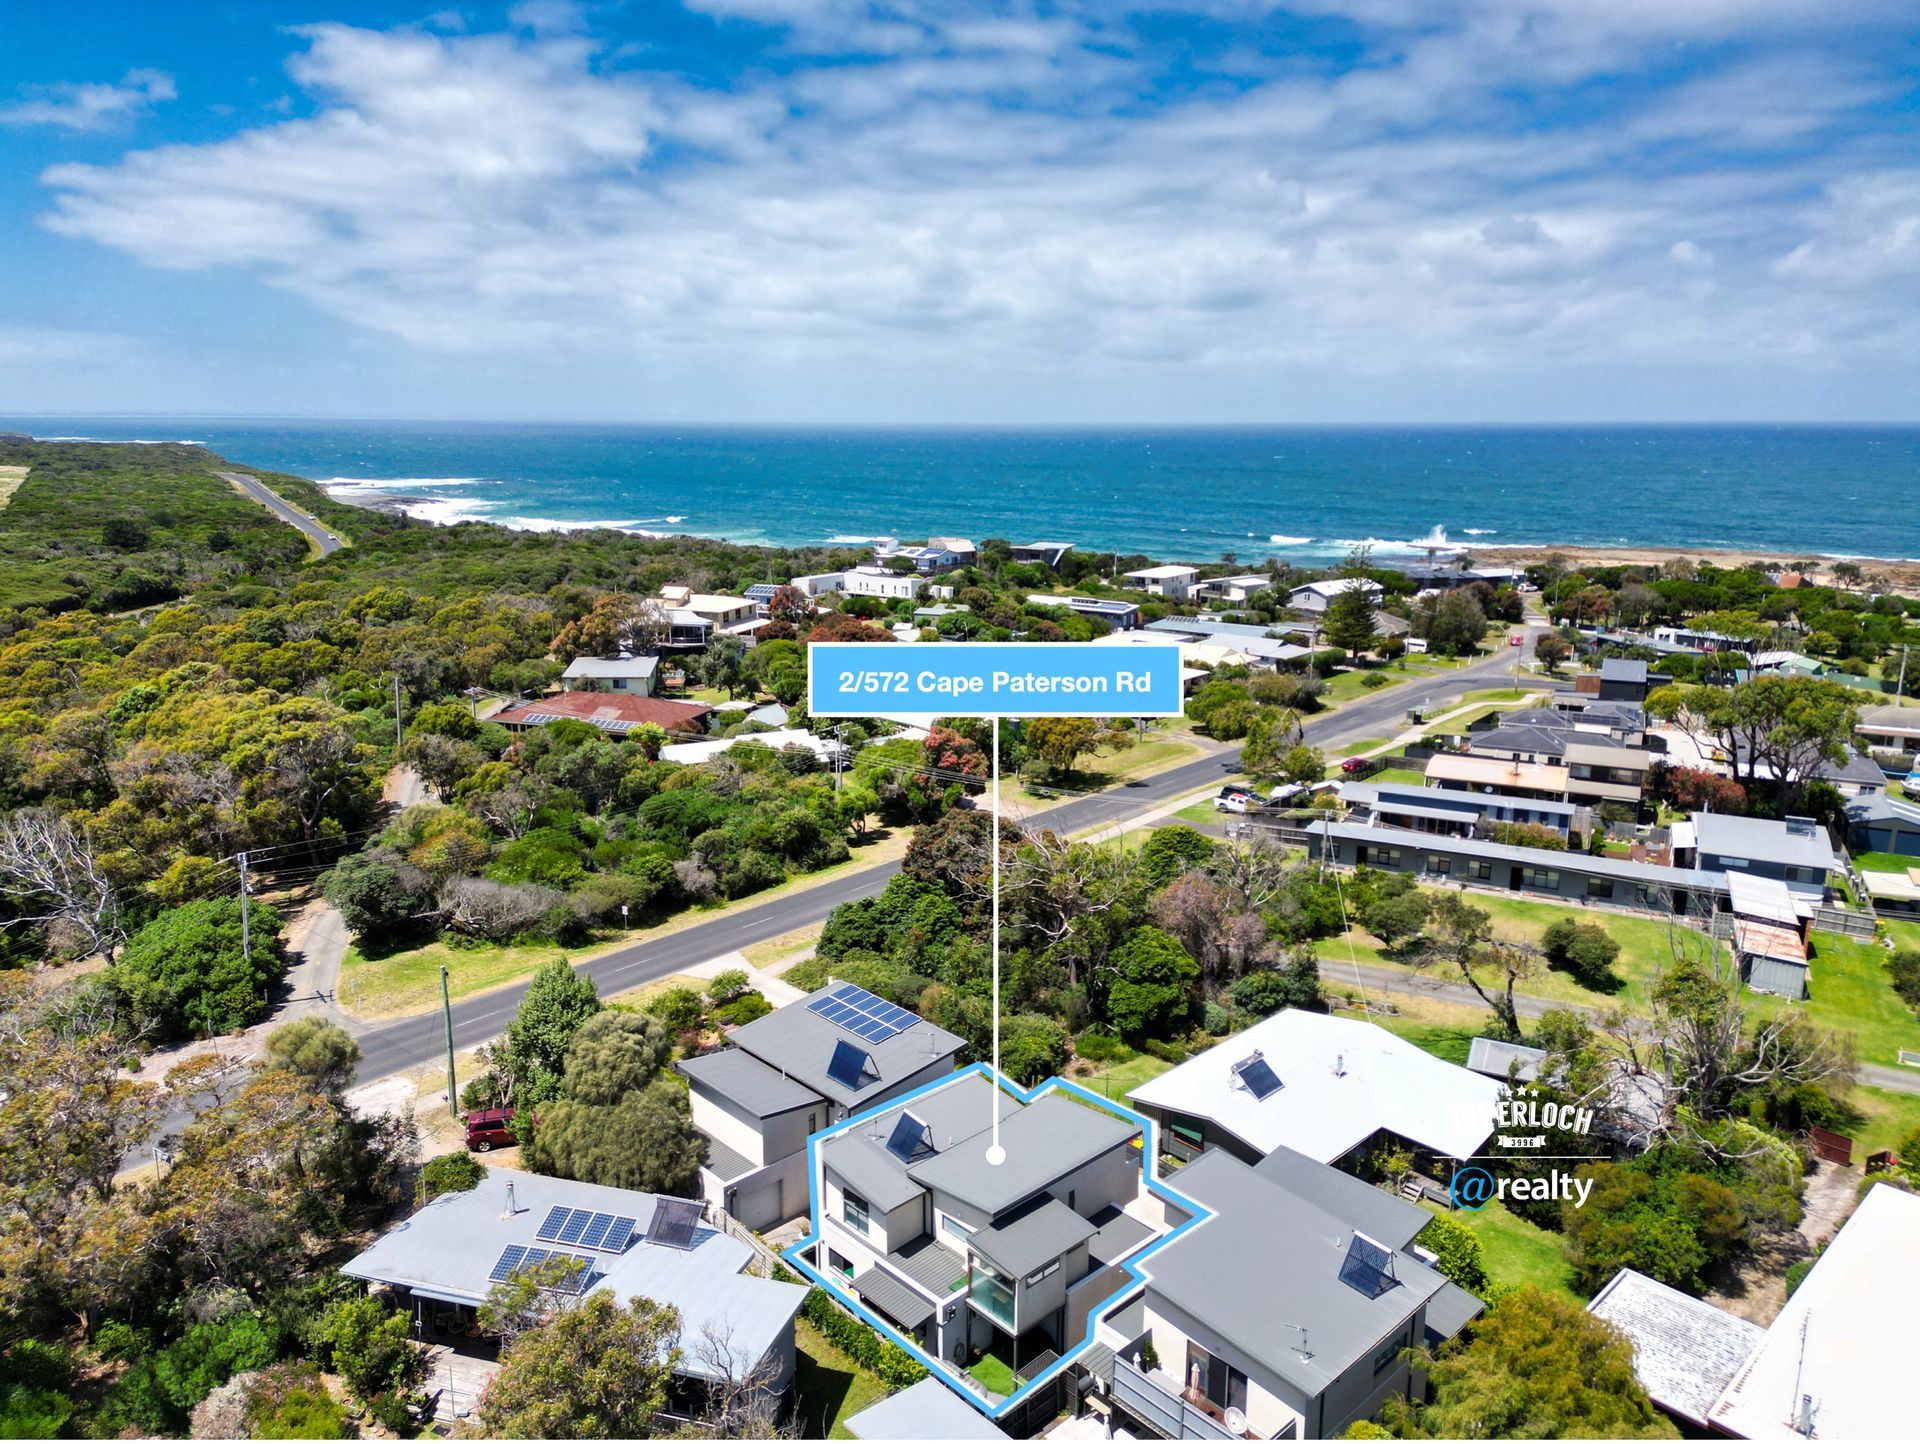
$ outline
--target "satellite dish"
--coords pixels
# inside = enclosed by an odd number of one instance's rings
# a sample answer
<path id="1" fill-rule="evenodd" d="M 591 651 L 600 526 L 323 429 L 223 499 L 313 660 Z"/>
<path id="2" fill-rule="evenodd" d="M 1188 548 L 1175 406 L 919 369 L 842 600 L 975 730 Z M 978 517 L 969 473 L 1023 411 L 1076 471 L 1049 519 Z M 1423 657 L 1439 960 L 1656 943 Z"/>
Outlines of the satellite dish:
<path id="1" fill-rule="evenodd" d="M 1225 1414 L 1225 1427 L 1229 1432 L 1237 1437 L 1243 1437 L 1247 1432 L 1247 1420 L 1243 1411 L 1238 1408 L 1228 1408 Z"/>

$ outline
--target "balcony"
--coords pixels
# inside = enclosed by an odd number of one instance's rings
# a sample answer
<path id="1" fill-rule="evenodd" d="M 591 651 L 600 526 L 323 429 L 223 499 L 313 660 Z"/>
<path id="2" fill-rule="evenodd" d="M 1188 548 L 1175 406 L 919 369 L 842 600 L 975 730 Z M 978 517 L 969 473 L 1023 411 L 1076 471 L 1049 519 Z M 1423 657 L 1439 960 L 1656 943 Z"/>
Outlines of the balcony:
<path id="1" fill-rule="evenodd" d="M 1011 1332 L 1016 1330 L 1014 1297 L 1012 1291 L 991 1275 L 975 1268 L 968 1296 L 974 1306 L 989 1318 Z"/>
<path id="2" fill-rule="evenodd" d="M 1170 1377 L 1158 1371 L 1149 1373 L 1123 1355 L 1115 1355 L 1112 1394 L 1115 1403 L 1127 1409 L 1161 1437 L 1171 1439 L 1222 1440 L 1258 1437 L 1251 1434 L 1237 1436 L 1226 1429 L 1223 1414 L 1202 1398 L 1203 1408 L 1193 1402 L 1194 1391 L 1181 1389 Z"/>

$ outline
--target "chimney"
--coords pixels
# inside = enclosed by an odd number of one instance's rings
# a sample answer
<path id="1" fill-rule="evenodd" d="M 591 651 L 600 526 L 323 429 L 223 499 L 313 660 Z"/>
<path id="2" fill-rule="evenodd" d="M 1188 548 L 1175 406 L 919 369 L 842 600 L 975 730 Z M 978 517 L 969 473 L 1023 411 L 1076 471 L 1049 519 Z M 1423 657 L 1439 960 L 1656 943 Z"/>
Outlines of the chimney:
<path id="1" fill-rule="evenodd" d="M 1795 1423 L 1796 1432 L 1809 1439 L 1813 1437 L 1813 1411 L 1811 1395 L 1802 1393 Z"/>
<path id="2" fill-rule="evenodd" d="M 518 1211 L 516 1204 L 514 1181 L 509 1179 L 506 1185 L 506 1198 L 502 1218 L 510 1219 L 516 1216 Z"/>
<path id="3" fill-rule="evenodd" d="M 1333 1071 L 1336 1077 L 1345 1077 L 1344 1062 L 1344 1053 L 1337 1053 Z"/>

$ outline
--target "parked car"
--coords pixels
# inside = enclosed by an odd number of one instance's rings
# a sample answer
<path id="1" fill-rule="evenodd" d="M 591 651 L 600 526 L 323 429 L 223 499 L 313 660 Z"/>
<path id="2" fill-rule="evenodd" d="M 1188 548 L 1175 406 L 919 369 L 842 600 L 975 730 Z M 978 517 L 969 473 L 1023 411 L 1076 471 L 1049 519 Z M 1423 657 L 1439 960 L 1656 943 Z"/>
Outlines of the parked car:
<path id="1" fill-rule="evenodd" d="M 1224 793 L 1215 799 L 1215 810 L 1238 814 L 1244 814 L 1252 803 L 1251 795 L 1245 792 Z"/>
<path id="2" fill-rule="evenodd" d="M 487 1152 L 496 1147 L 517 1146 L 518 1140 L 512 1128 L 516 1110 L 510 1107 L 477 1110 L 465 1116 L 466 1147 L 473 1152 Z"/>
<path id="3" fill-rule="evenodd" d="M 1342 761 L 1340 767 L 1341 773 L 1350 774 L 1360 772 L 1370 766 L 1372 759 L 1361 757 L 1351 757 Z"/>

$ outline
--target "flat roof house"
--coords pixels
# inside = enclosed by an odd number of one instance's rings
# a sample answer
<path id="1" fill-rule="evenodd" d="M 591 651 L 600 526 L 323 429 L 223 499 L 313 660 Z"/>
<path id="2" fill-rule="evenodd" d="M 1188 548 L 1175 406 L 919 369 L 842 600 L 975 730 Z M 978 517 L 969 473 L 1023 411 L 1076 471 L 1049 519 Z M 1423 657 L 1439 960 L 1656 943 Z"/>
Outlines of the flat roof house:
<path id="1" fill-rule="evenodd" d="M 1427 786 L 1445 790 L 1467 791 L 1518 798 L 1534 798 L 1552 801 L 1567 801 L 1569 776 L 1566 766 L 1514 760 L 1502 757 L 1459 753 L 1436 753 L 1427 762 L 1424 773 Z"/>
<path id="2" fill-rule="evenodd" d="M 708 1159 L 701 1174 L 705 1197 L 751 1228 L 765 1229 L 802 1213 L 807 1206 L 806 1145 L 809 1136 L 857 1112 L 951 1074 L 964 1040 L 855 986 L 833 981 L 805 997 L 734 1030 L 725 1048 L 674 1064 L 690 1085 L 692 1124 L 709 1140 Z"/>
<path id="3" fill-rule="evenodd" d="M 1599 672 L 1599 686 L 1596 694 L 1600 700 L 1628 702 L 1636 706 L 1643 704 L 1650 688 L 1649 670 L 1646 661 L 1624 658 L 1607 658 L 1602 660 Z"/>
<path id="4" fill-rule="evenodd" d="M 917 573 L 896 573 L 884 567 L 872 566 L 858 566 L 842 574 L 842 589 L 847 595 L 875 597 L 892 600 L 917 600 L 926 584 L 925 579 Z"/>
<path id="5" fill-rule="evenodd" d="M 1050 568 L 1057 568 L 1064 556 L 1074 549 L 1075 544 L 1071 542 L 1040 541 L 1022 544 L 1013 544 L 1010 548 L 1011 559 L 1017 562 L 1043 564 Z"/>
<path id="6" fill-rule="evenodd" d="M 702 733 L 715 709 L 708 705 L 616 693 L 564 692 L 507 707 L 494 714 L 490 720 L 513 730 L 543 725 L 562 719 L 586 722 L 611 735 L 623 735 L 643 725 L 656 725 L 672 733 Z"/>
<path id="7" fill-rule="evenodd" d="M 1405 1141 L 1430 1158 L 1458 1160 L 1473 1155 L 1492 1132 L 1500 1085 L 1438 1059 L 1372 1023 L 1286 1008 L 1141 1085 L 1127 1096 L 1135 1108 L 1160 1123 L 1160 1147 L 1180 1158 L 1217 1148 L 1254 1163 L 1284 1146 L 1324 1163 L 1337 1163 L 1384 1133 Z"/>
<path id="8" fill-rule="evenodd" d="M 671 609 L 690 613 L 709 623 L 717 631 L 739 633 L 753 630 L 761 620 L 758 607 L 749 598 L 720 594 L 700 594 L 684 586 L 672 585 L 661 588 L 661 600 Z"/>
<path id="9" fill-rule="evenodd" d="M 840 591 L 844 574 L 840 571 L 820 574 L 808 574 L 791 578 L 789 584 L 806 596 L 812 599 Z"/>
<path id="10" fill-rule="evenodd" d="M 521 1267 L 554 1254 L 577 1262 L 568 1291 L 583 1294 L 607 1292 L 623 1304 L 641 1296 L 678 1309 L 681 1321 L 679 1375 L 687 1404 L 696 1403 L 700 1382 L 729 1374 L 736 1381 L 763 1367 L 773 1389 L 785 1391 L 794 1375 L 794 1318 L 806 1296 L 805 1288 L 752 1275 L 753 1249 L 709 1224 L 698 1202 L 490 1167 L 474 1189 L 442 1195 L 390 1229 L 341 1268 L 343 1275 L 388 1289 L 413 1310 L 420 1337 L 467 1333 L 491 1289 Z M 724 1355 L 713 1350 L 712 1340 L 724 1340 Z"/>
<path id="11" fill-rule="evenodd" d="M 1247 601 L 1256 593 L 1273 589 L 1273 578 L 1263 573 L 1210 579 L 1198 583 L 1194 590 L 1194 595 L 1235 603 Z"/>
<path id="12" fill-rule="evenodd" d="M 1116 631 L 1125 631 L 1137 628 L 1140 623 L 1140 608 L 1137 603 L 1120 599 L 1073 596 L 1064 597 L 1047 594 L 1028 594 L 1027 601 L 1030 606 L 1064 607 L 1078 614 L 1105 621 Z"/>
<path id="13" fill-rule="evenodd" d="M 1673 828 L 1674 857 L 1679 864 L 1711 872 L 1743 873 L 1778 879 L 1795 892 L 1824 899 L 1829 874 L 1844 867 L 1822 827 L 1811 818 L 1795 817 L 1779 820 L 1700 812 Z"/>
<path id="14" fill-rule="evenodd" d="M 1408 1349 L 1450 1338 L 1482 1310 L 1481 1302 L 1444 1279 L 1409 1247 L 1430 1216 L 1426 1210 L 1300 1155 L 1276 1154 L 1256 1167 L 1217 1149 L 1179 1171 L 1179 1189 L 1212 1215 L 1179 1233 L 1145 1262 L 1142 1291 L 1104 1313 L 1096 1337 L 1112 1349 L 1110 1394 L 1117 1422 L 1135 1437 L 1202 1439 L 1265 1438 L 1329 1439 L 1379 1410 L 1391 1396 L 1412 1397 L 1420 1386 L 1405 1356 Z"/>
<path id="15" fill-rule="evenodd" d="M 1469 837 L 1479 835 L 1483 819 L 1486 824 L 1528 824 L 1550 828 L 1565 838 L 1571 833 L 1583 835 L 1591 828 L 1591 817 L 1585 808 L 1573 803 L 1534 799 L 1523 799 L 1411 784 L 1360 782 L 1344 782 L 1339 788 L 1340 798 L 1353 812 L 1355 821 L 1367 821 L 1417 832 Z"/>
<path id="16" fill-rule="evenodd" d="M 1161 565 L 1123 573 L 1122 579 L 1148 594 L 1178 601 L 1186 601 L 1191 594 L 1198 579 L 1197 568 L 1177 565 Z"/>
<path id="17" fill-rule="evenodd" d="M 652 696 L 659 665 L 658 657 L 624 655 L 614 658 L 575 657 L 562 675 L 562 680 L 580 691 L 602 691 L 643 696 Z"/>
<path id="18" fill-rule="evenodd" d="M 1125 1283 L 1117 1265 L 1160 1236 L 1160 1202 L 1145 1191 L 1137 1121 L 1044 1088 L 1031 1102 L 1021 1103 L 977 1067 L 815 1140 L 813 1183 L 815 1233 L 810 1262 L 832 1291 L 884 1321 L 937 1367 L 949 1385 L 991 1410 L 1003 1402 L 967 1369 L 983 1350 L 1027 1378 L 1086 1340 L 1089 1316 Z M 1004 1160 L 988 1162 L 997 1116 Z"/>
<path id="19" fill-rule="evenodd" d="M 1340 577 L 1311 582 L 1291 589 L 1288 595 L 1288 606 L 1296 611 L 1315 615 L 1324 613 L 1335 597 L 1355 588 L 1363 590 L 1371 601 L 1378 602 L 1384 595 L 1384 589 L 1377 583 L 1360 577 Z"/>
<path id="20" fill-rule="evenodd" d="M 1884 704 L 1861 709 L 1853 731 L 1863 744 L 1886 750 L 1912 752 L 1920 748 L 1920 709 L 1892 704 Z"/>

